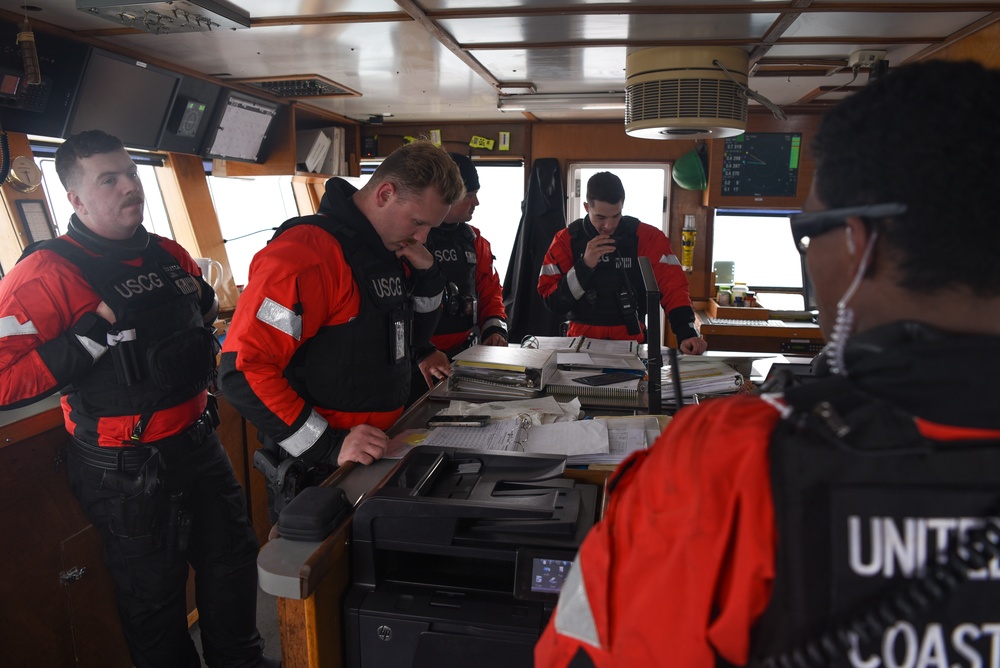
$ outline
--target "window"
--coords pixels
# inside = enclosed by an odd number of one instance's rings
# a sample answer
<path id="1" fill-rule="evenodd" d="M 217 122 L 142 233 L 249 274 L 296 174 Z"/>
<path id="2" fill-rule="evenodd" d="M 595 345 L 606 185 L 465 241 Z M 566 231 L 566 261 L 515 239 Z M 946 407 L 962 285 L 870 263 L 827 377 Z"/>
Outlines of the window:
<path id="1" fill-rule="evenodd" d="M 144 225 L 147 230 L 169 239 L 174 238 L 166 210 L 155 174 L 154 167 L 149 164 L 138 164 L 138 172 L 145 196 L 144 217 Z M 43 180 L 43 188 L 54 217 L 53 221 L 59 233 L 65 233 L 71 216 L 74 211 L 67 198 L 67 194 L 55 170 L 54 158 L 39 154 L 40 150 L 36 155 L 35 160 L 42 172 Z"/>
<path id="2" fill-rule="evenodd" d="M 208 182 L 234 280 L 237 285 L 246 285 L 249 267 L 254 255 L 265 246 L 276 228 L 288 219 L 299 215 L 292 188 L 290 176 L 235 177 L 220 177 L 208 176 Z"/>
<path id="3" fill-rule="evenodd" d="M 712 254 L 713 262 L 734 261 L 734 280 L 757 292 L 761 305 L 772 310 L 804 310 L 803 291 L 803 263 L 790 235 L 788 211 L 743 211 L 719 209 L 715 211 Z"/>
<path id="4" fill-rule="evenodd" d="M 669 208 L 667 200 L 671 179 L 670 164 L 651 164 L 579 163 L 569 165 L 567 197 L 568 201 L 567 222 L 571 222 L 586 215 L 584 208 L 587 180 L 598 172 L 611 171 L 621 179 L 625 192 L 623 215 L 633 216 L 643 222 L 660 228 L 665 234 L 669 234 Z"/>

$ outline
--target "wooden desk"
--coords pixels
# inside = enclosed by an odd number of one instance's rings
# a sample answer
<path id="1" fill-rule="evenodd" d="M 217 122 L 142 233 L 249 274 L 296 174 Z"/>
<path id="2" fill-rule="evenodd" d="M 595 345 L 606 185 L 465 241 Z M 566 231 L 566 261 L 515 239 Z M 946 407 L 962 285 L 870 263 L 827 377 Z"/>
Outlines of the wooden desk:
<path id="1" fill-rule="evenodd" d="M 769 325 L 727 325 L 711 324 L 707 314 L 699 311 L 696 316 L 701 334 L 707 343 L 710 350 L 760 352 L 813 356 L 821 350 L 824 344 L 823 334 L 818 325 L 812 323 L 768 321 Z"/>

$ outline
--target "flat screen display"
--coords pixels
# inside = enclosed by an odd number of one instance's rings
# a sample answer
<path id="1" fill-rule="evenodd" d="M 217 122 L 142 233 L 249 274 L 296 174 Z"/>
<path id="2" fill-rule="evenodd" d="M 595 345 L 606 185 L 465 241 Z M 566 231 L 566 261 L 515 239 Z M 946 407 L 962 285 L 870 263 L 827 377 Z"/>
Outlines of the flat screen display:
<path id="1" fill-rule="evenodd" d="M 745 133 L 738 136 L 725 139 L 721 195 L 741 197 L 795 197 L 797 190 L 797 180 L 801 155 L 801 133 Z"/>
<path id="2" fill-rule="evenodd" d="M 215 124 L 205 142 L 204 157 L 251 162 L 260 162 L 263 158 L 262 150 L 265 140 L 278 112 L 279 104 L 230 91 L 224 93 L 218 106 Z"/>
<path id="3" fill-rule="evenodd" d="M 182 75 L 116 54 L 93 50 L 88 61 L 66 133 L 69 136 L 86 130 L 99 129 L 119 137 L 127 147 L 153 149 L 157 146 Z"/>

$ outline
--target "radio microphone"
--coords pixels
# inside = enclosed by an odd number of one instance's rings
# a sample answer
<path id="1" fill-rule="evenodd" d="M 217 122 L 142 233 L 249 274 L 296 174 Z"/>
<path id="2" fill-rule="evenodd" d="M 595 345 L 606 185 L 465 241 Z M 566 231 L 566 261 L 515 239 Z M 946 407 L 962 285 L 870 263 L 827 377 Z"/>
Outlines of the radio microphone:
<path id="1" fill-rule="evenodd" d="M 40 69 L 34 35 L 29 22 L 26 18 L 20 25 L 16 43 L 20 45 L 21 49 L 25 83 L 29 85 L 37 85 L 41 83 L 41 78 Z"/>

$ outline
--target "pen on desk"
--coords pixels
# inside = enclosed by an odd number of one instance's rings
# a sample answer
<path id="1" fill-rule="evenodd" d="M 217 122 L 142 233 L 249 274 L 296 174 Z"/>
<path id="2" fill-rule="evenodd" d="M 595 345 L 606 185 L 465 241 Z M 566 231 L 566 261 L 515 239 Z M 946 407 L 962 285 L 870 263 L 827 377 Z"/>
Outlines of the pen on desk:
<path id="1" fill-rule="evenodd" d="M 620 372 L 629 373 L 636 375 L 643 378 L 646 374 L 646 370 L 627 369 L 605 368 L 601 370 L 601 373 L 616 373 Z"/>

